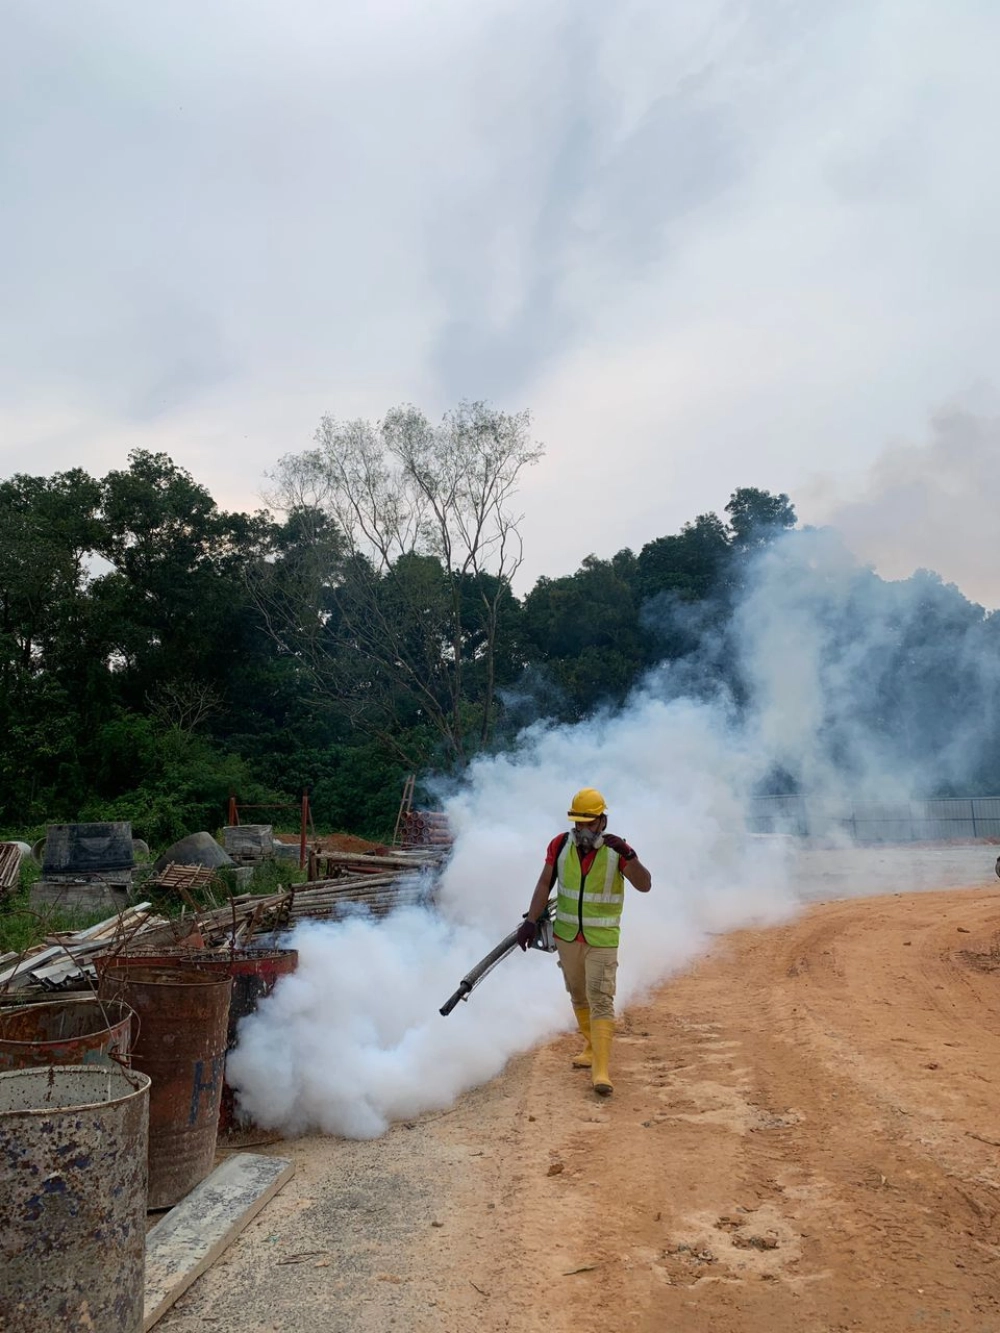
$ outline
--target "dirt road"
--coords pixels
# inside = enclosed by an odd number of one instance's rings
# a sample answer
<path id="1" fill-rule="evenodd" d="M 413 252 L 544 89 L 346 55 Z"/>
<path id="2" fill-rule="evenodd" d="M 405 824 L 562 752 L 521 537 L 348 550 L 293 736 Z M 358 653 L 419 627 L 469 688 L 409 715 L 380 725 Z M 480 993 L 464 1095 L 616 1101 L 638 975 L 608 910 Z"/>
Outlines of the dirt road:
<path id="1" fill-rule="evenodd" d="M 569 1069 L 575 1040 L 567 1037 L 512 1064 L 502 1078 L 464 1098 L 456 1108 L 362 1145 L 313 1138 L 269 1149 L 295 1158 L 298 1176 L 160 1327 L 167 1333 L 219 1330 L 454 1331 L 681 1333 L 898 1333 L 921 1330 L 995 1333 L 1000 1326 L 1000 895 L 977 889 L 823 903 L 784 928 L 728 936 L 701 963 L 622 1017 L 615 1055 L 616 1094 L 605 1104 L 588 1092 L 587 1075 Z"/>

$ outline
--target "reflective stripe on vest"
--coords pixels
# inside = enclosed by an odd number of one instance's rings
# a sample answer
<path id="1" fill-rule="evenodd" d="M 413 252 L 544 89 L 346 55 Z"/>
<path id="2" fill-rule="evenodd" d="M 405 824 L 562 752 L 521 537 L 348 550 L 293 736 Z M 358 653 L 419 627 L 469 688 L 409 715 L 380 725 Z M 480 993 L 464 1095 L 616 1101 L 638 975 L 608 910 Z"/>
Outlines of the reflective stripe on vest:
<path id="1" fill-rule="evenodd" d="M 603 845 L 598 851 L 587 875 L 583 876 L 580 855 L 570 836 L 561 850 L 556 864 L 558 888 L 554 932 L 557 937 L 567 941 L 575 940 L 582 924 L 585 941 L 595 947 L 617 947 L 619 940 L 621 913 L 624 900 L 624 880 L 620 870 L 618 854 Z"/>

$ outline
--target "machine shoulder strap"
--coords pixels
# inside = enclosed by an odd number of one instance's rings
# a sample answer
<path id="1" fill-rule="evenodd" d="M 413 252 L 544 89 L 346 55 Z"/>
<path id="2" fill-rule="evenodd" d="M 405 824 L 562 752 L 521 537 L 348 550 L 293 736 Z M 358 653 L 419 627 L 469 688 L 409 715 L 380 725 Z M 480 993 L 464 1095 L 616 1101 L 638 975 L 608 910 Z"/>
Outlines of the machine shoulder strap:
<path id="1" fill-rule="evenodd" d="M 549 887 L 550 893 L 555 884 L 558 872 L 558 861 L 570 835 L 569 832 L 564 832 L 559 842 L 552 868 L 552 873 Z"/>

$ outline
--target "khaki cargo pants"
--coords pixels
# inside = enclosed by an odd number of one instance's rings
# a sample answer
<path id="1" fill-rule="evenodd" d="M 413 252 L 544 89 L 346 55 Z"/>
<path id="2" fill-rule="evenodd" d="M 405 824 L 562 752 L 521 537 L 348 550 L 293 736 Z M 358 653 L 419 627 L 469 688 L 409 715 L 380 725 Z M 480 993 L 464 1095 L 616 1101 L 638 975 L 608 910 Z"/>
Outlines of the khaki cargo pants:
<path id="1" fill-rule="evenodd" d="M 570 942 L 557 938 L 556 942 L 559 960 L 567 990 L 574 1008 L 589 1007 L 592 1019 L 613 1019 L 618 961 L 618 948 L 599 948 L 578 940 Z"/>

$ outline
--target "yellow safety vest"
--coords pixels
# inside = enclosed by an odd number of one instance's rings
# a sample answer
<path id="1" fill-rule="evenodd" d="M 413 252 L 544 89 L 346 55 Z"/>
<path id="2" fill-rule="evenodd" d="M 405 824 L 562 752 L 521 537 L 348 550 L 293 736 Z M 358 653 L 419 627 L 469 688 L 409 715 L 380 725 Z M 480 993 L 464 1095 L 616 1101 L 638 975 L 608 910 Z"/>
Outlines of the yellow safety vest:
<path id="1" fill-rule="evenodd" d="M 604 845 L 599 849 L 586 875 L 582 871 L 581 858 L 571 836 L 566 839 L 556 863 L 558 889 L 554 933 L 560 940 L 573 941 L 582 930 L 586 943 L 596 947 L 617 947 L 619 942 L 621 913 L 624 901 L 624 879 L 620 869 L 618 854 Z"/>

